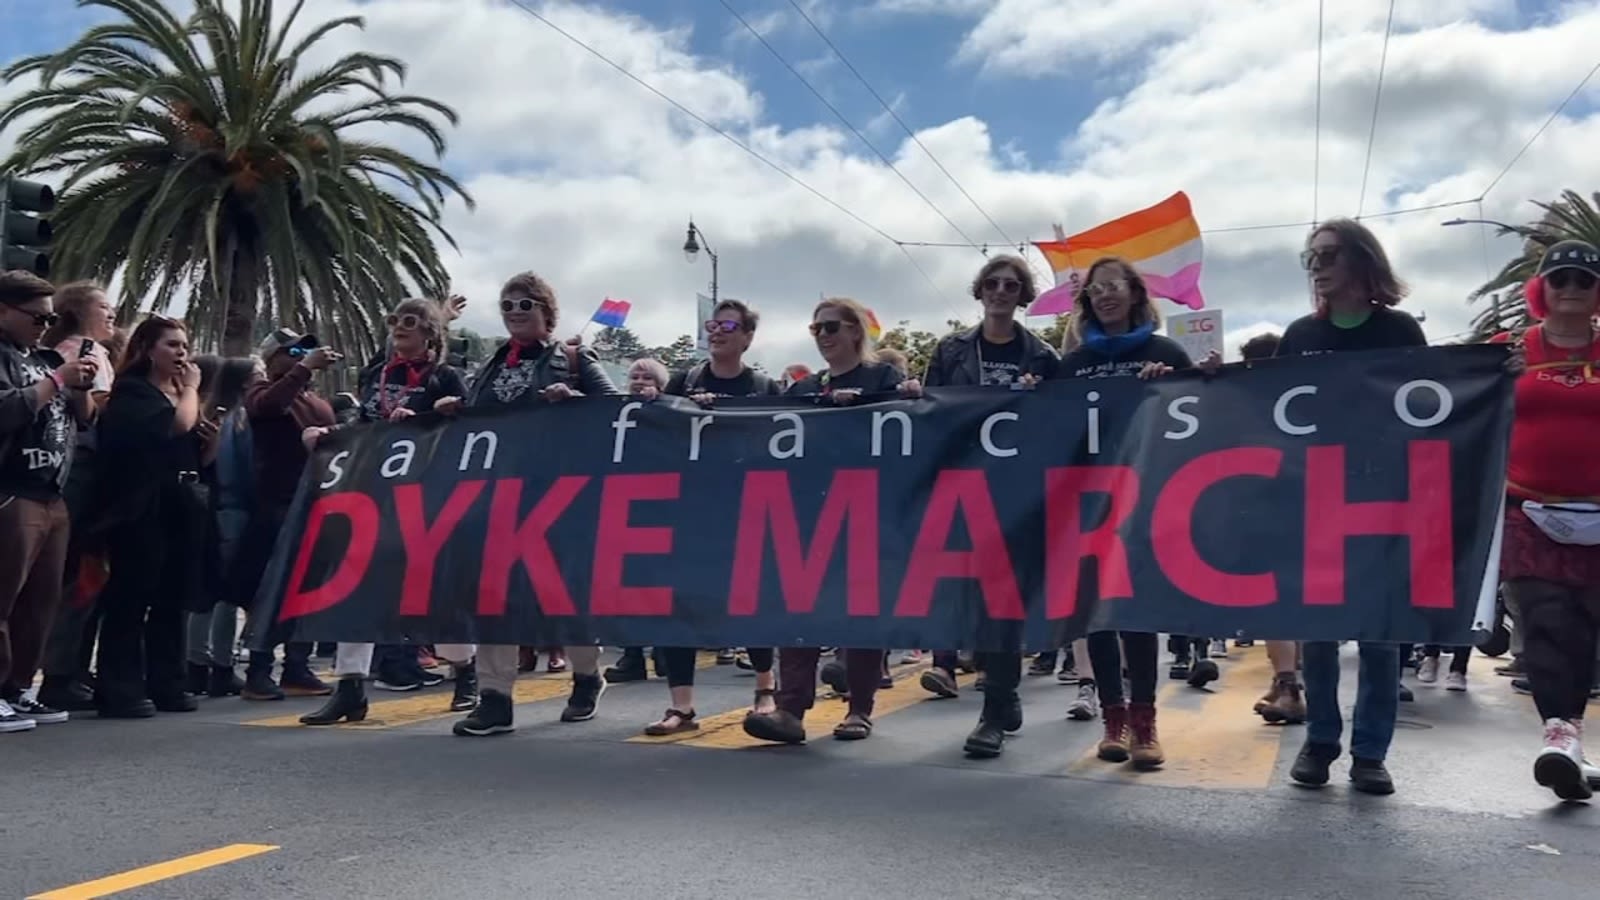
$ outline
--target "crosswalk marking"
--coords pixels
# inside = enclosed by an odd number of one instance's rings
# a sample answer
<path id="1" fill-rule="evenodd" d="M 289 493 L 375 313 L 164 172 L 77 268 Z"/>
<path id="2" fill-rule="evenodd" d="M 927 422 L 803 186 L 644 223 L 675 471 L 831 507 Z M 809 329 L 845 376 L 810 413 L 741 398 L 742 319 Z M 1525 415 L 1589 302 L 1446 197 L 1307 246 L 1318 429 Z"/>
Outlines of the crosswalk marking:
<path id="1" fill-rule="evenodd" d="M 341 722 L 329 727 L 356 730 L 385 730 L 466 714 L 449 710 L 450 694 L 438 691 L 422 691 L 396 699 L 370 701 L 367 718 L 357 723 Z M 571 689 L 571 671 L 556 673 L 528 673 L 517 680 L 513 688 L 513 704 L 535 703 L 567 696 Z M 300 713 L 244 721 L 239 724 L 263 727 L 305 727 L 300 722 Z M 701 670 L 716 666 L 715 653 L 699 653 L 696 659 L 696 669 Z"/>
<path id="2" fill-rule="evenodd" d="M 714 749 L 742 749 L 773 746 L 769 743 L 752 738 L 741 728 L 749 707 L 743 707 L 701 719 L 701 728 L 697 731 L 659 737 L 640 735 L 627 739 L 631 743 L 667 744 Z M 926 664 L 896 667 L 893 671 L 894 683 L 892 687 L 879 689 L 875 696 L 873 718 L 875 725 L 884 717 L 932 698 L 918 683 L 921 673 L 930 667 Z M 818 702 L 804 719 L 809 741 L 831 737 L 832 730 L 848 715 L 848 705 L 839 699 L 826 699 L 819 693 Z M 969 686 L 977 676 L 966 675 L 957 680 L 964 686 Z"/>
<path id="3" fill-rule="evenodd" d="M 1284 734 L 1303 734 L 1303 730 L 1269 726 L 1250 712 L 1253 701 L 1271 679 L 1271 664 L 1262 644 L 1247 648 L 1230 649 L 1231 659 L 1223 668 L 1223 676 L 1211 691 L 1199 691 L 1180 681 L 1168 681 L 1157 694 L 1157 730 L 1167 761 L 1160 769 L 1140 772 L 1128 765 L 1103 762 L 1096 757 L 1098 741 L 1068 766 L 1067 774 L 1090 779 L 1225 789 L 1265 788 L 1272 783 Z"/>

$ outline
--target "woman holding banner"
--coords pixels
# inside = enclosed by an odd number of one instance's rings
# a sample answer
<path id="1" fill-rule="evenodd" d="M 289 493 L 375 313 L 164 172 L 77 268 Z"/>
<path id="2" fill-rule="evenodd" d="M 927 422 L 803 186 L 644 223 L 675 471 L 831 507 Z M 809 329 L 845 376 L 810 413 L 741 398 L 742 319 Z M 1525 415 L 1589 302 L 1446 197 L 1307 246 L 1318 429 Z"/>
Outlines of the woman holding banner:
<path id="1" fill-rule="evenodd" d="M 875 360 L 867 330 L 868 315 L 863 305 L 850 298 L 826 298 L 815 307 L 809 328 L 827 368 L 795 383 L 786 392 L 793 396 L 822 396 L 841 406 L 856 403 L 862 396 L 897 391 L 904 397 L 921 396 L 921 382 L 904 378 L 898 371 Z M 775 710 L 768 712 L 751 711 L 744 719 L 743 730 L 756 739 L 796 745 L 805 741 L 804 715 L 815 703 L 820 648 L 814 647 L 782 648 L 778 654 L 779 676 Z M 849 689 L 849 712 L 833 733 L 839 740 L 860 740 L 871 736 L 873 704 L 882 672 L 883 649 L 873 648 L 843 650 Z"/>
<path id="2" fill-rule="evenodd" d="M 996 255 L 983 264 L 970 286 L 971 296 L 983 306 L 982 324 L 942 338 L 932 353 L 924 381 L 926 386 L 967 385 L 1006 388 L 1029 386 L 1052 376 L 1060 360 L 1053 349 L 1015 319 L 1018 312 L 1037 297 L 1032 273 L 1025 261 L 1011 255 Z M 965 740 L 964 751 L 973 757 L 990 758 L 1000 756 L 1006 733 L 1020 728 L 1022 715 L 1017 689 L 1021 679 L 1022 656 L 1018 650 L 985 653 L 980 664 L 985 674 L 983 707 L 978 724 Z M 923 674 L 923 687 L 940 696 L 955 696 L 957 655 L 954 650 L 935 652 L 933 667 Z"/>
<path id="3" fill-rule="evenodd" d="M 410 299 L 399 303 L 386 319 L 391 355 L 377 357 L 359 374 L 357 423 L 399 421 L 431 410 L 440 398 L 465 394 L 465 384 L 459 372 L 444 362 L 445 324 L 438 304 L 423 299 Z M 376 685 L 383 690 L 410 691 L 423 687 L 415 645 L 393 644 L 377 648 L 371 643 L 339 643 L 335 659 L 335 673 L 340 681 L 324 707 L 299 719 L 302 724 L 316 726 L 364 720 L 369 706 L 363 687 L 376 652 L 379 658 Z M 472 657 L 476 649 L 470 645 L 439 645 L 439 655 L 452 663 L 454 682 L 453 711 L 469 710 L 476 704 L 476 673 Z M 307 428 L 301 436 L 309 451 L 326 435 L 356 423 L 335 426 Z"/>
<path id="4" fill-rule="evenodd" d="M 1077 298 L 1073 326 L 1079 345 L 1060 361 L 1058 378 L 1136 377 L 1148 379 L 1194 365 L 1178 343 L 1157 333 L 1161 319 L 1142 278 L 1128 262 L 1107 256 L 1092 263 Z M 1152 633 L 1100 631 L 1087 636 L 1087 651 L 1096 679 L 1105 731 L 1097 752 L 1100 759 L 1110 762 L 1131 761 L 1136 768 L 1157 768 L 1166 761 L 1156 730 L 1156 693 L 1159 659 L 1158 635 Z M 1131 696 L 1124 698 L 1122 673 L 1126 669 Z M 1209 357 L 1206 365 L 1213 366 L 1220 361 Z"/>
<path id="5" fill-rule="evenodd" d="M 1315 311 L 1289 324 L 1279 344 L 1278 356 L 1425 346 L 1427 341 L 1417 320 L 1395 309 L 1407 292 L 1375 235 L 1362 224 L 1348 219 L 1332 219 L 1315 227 L 1300 258 L 1314 290 Z M 1360 642 L 1359 688 L 1352 723 L 1350 780 L 1355 791 L 1381 795 L 1393 794 L 1394 784 L 1384 762 L 1395 730 L 1400 699 L 1401 652 L 1395 644 Z M 1312 787 L 1327 784 L 1331 763 L 1341 754 L 1342 723 L 1338 694 L 1340 672 L 1339 643 L 1319 640 L 1301 645 L 1308 736 L 1290 772 L 1295 782 Z M 1292 644 L 1269 642 L 1280 693 L 1291 698 L 1295 691 Z"/>
<path id="6" fill-rule="evenodd" d="M 483 365 L 465 396 L 446 396 L 434 403 L 434 410 L 452 416 L 464 407 L 485 408 L 528 405 L 539 402 L 555 403 L 586 394 L 620 396 L 592 349 L 561 341 L 553 336 L 560 312 L 554 289 L 546 280 L 530 271 L 509 278 L 501 292 L 500 309 L 509 340 Z M 512 691 L 518 668 L 517 645 L 489 645 L 478 648 L 479 703 L 472 713 L 453 725 L 457 736 L 489 736 L 514 731 Z M 592 720 L 605 685 L 598 668 L 599 646 L 587 645 L 566 647 L 573 674 L 572 694 L 560 717 L 564 723 Z"/>
<path id="7" fill-rule="evenodd" d="M 1600 249 L 1576 240 L 1551 245 L 1524 291 L 1529 310 L 1538 323 L 1517 338 L 1504 333 L 1494 339 L 1520 346 L 1526 366 L 1518 378 L 1509 465 L 1501 570 L 1507 602 L 1517 610 L 1524 635 L 1524 661 L 1535 704 L 1543 722 L 1544 746 L 1534 761 L 1534 779 L 1565 801 L 1588 800 L 1600 783 L 1600 768 L 1587 763 L 1581 743 L 1584 713 L 1593 679 L 1600 622 L 1600 472 L 1594 461 L 1594 439 L 1600 419 L 1600 337 L 1593 323 L 1600 304 Z"/>

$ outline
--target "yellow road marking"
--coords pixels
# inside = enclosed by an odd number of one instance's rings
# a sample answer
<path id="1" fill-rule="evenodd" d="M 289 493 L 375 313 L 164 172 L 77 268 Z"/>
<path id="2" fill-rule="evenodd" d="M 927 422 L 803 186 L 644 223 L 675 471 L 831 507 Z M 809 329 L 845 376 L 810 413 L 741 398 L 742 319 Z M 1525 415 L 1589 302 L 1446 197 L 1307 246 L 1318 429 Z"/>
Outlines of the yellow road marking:
<path id="1" fill-rule="evenodd" d="M 449 710 L 450 694 L 442 691 L 421 691 L 398 699 L 369 702 L 368 718 L 358 723 L 342 722 L 330 727 L 356 730 L 383 730 L 466 714 Z M 569 672 L 526 674 L 515 682 L 512 701 L 516 704 L 540 702 L 567 695 L 570 691 L 571 677 Z M 306 727 L 299 722 L 300 713 L 243 721 L 244 725 L 267 727 Z M 716 666 L 715 653 L 700 653 L 695 661 L 697 670 Z"/>
<path id="2" fill-rule="evenodd" d="M 102 878 L 34 895 L 28 900 L 88 900 L 102 897 L 278 850 L 278 846 L 258 844 L 234 844 Z"/>
<path id="3" fill-rule="evenodd" d="M 1285 728 L 1267 725 L 1251 712 L 1251 705 L 1271 679 L 1271 666 L 1262 643 L 1249 648 L 1230 648 L 1230 660 L 1220 661 L 1222 676 L 1210 693 L 1198 692 L 1183 682 L 1167 682 L 1157 696 L 1157 727 L 1167 763 L 1157 771 L 1139 772 L 1127 764 L 1107 763 L 1096 758 L 1098 742 L 1068 768 L 1069 774 L 1101 780 L 1124 781 L 1164 785 L 1226 789 L 1264 788 L 1271 784 Z"/>
<path id="4" fill-rule="evenodd" d="M 741 727 L 749 707 L 745 707 L 701 719 L 701 728 L 697 731 L 661 737 L 641 735 L 629 738 L 628 742 L 677 745 L 715 749 L 741 749 L 773 745 L 746 735 Z M 885 716 L 934 697 L 921 688 L 919 682 L 920 674 L 931 666 L 926 663 L 893 667 L 894 686 L 878 690 L 875 696 L 873 720 L 876 724 Z M 846 717 L 849 708 L 845 702 L 835 699 L 826 699 L 819 693 L 818 702 L 804 719 L 809 740 L 831 737 L 832 729 Z M 976 679 L 976 674 L 958 676 L 958 684 L 968 688 Z"/>

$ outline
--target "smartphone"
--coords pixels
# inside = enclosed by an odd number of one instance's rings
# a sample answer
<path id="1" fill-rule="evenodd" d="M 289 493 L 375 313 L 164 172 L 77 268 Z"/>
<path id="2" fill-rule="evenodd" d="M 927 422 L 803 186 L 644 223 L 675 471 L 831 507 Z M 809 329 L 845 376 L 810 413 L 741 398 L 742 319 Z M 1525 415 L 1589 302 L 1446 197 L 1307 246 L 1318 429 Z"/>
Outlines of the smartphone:
<path id="1" fill-rule="evenodd" d="M 85 338 L 80 345 L 79 358 L 89 358 L 94 351 L 95 343 L 93 339 Z"/>

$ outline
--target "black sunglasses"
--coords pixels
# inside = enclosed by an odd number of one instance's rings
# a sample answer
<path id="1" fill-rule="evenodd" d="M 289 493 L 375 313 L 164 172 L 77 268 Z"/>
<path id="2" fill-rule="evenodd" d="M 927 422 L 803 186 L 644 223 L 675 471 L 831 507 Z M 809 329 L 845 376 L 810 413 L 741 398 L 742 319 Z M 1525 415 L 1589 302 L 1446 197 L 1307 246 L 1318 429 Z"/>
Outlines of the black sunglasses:
<path id="1" fill-rule="evenodd" d="M 38 327 L 48 328 L 54 326 L 59 320 L 59 315 L 53 312 L 39 313 L 30 312 L 14 307 L 7 307 L 15 310 L 19 313 L 32 319 L 34 325 Z"/>
<path id="2" fill-rule="evenodd" d="M 1015 294 L 1019 292 L 1022 283 L 1016 279 L 992 277 L 985 277 L 981 284 L 982 290 L 997 291 L 1007 294 Z"/>
<path id="3" fill-rule="evenodd" d="M 524 312 L 532 311 L 536 306 L 542 306 L 542 303 L 528 298 L 522 298 L 518 300 L 502 299 L 500 303 L 502 311 L 508 313 L 518 309 Z"/>
<path id="4" fill-rule="evenodd" d="M 810 333 L 814 336 L 819 336 L 823 334 L 833 335 L 837 334 L 846 323 L 840 320 L 825 320 L 811 323 L 809 327 Z"/>
<path id="5" fill-rule="evenodd" d="M 1545 282 L 1554 289 L 1563 289 L 1571 285 L 1580 290 L 1588 290 L 1593 288 L 1600 280 L 1593 274 L 1583 270 L 1568 268 L 1555 270 L 1544 276 Z"/>

